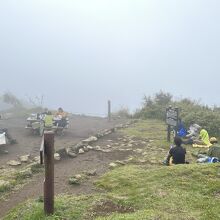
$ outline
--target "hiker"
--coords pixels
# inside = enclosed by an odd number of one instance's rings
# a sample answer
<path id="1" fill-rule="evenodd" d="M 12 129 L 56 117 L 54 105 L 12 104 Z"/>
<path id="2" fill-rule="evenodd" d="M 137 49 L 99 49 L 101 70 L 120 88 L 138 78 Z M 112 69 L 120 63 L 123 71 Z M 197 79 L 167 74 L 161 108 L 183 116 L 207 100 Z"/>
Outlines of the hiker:
<path id="1" fill-rule="evenodd" d="M 51 111 L 48 111 L 45 116 L 44 119 L 44 124 L 45 128 L 49 128 L 49 129 L 53 127 L 53 123 L 54 123 L 53 119 L 53 115 L 52 115 Z"/>
<path id="2" fill-rule="evenodd" d="M 209 139 L 209 135 L 207 131 L 208 130 L 203 129 L 201 127 L 197 130 L 199 131 L 199 136 L 198 138 L 193 140 L 193 147 L 209 147 L 213 144 L 211 144 Z"/>
<path id="3" fill-rule="evenodd" d="M 220 162 L 220 145 L 219 147 L 218 142 L 216 138 L 215 137 L 211 137 L 210 140 L 210 144 L 211 142 L 212 146 L 211 145 L 208 151 L 207 154 L 198 154 L 198 158 L 200 158 L 196 161 L 199 163 L 203 163 L 210 162 L 208 163 L 212 162 L 210 163 Z"/>
<path id="4" fill-rule="evenodd" d="M 186 163 L 185 158 L 186 153 L 186 149 L 181 146 L 182 144 L 182 139 L 180 137 L 176 136 L 174 139 L 174 142 L 175 146 L 171 148 L 168 154 L 166 161 L 166 165 L 170 166 L 170 161 L 172 157 L 172 164 L 184 164 Z"/>
<path id="5" fill-rule="evenodd" d="M 210 138 L 210 142 L 212 145 L 209 149 L 207 155 L 210 157 L 218 157 L 216 158 L 220 159 L 220 146 L 218 145 L 218 141 L 215 137 L 211 137 L 213 138 Z"/>
<path id="6" fill-rule="evenodd" d="M 183 143 L 184 144 L 189 144 L 191 145 L 195 142 L 193 142 L 194 140 L 199 138 L 199 129 L 201 129 L 201 128 L 198 124 L 194 123 L 189 127 L 189 131 L 188 129 L 187 133 L 184 138 Z"/>
<path id="7" fill-rule="evenodd" d="M 10 134 L 9 135 L 8 129 L 4 128 L 1 128 L 0 130 L 0 134 L 5 134 L 5 136 L 7 139 L 10 145 L 11 144 L 16 144 L 17 142 L 15 138 L 14 140 Z"/>
<path id="8" fill-rule="evenodd" d="M 185 128 L 183 123 L 181 119 L 179 119 L 178 122 L 177 130 L 177 134 L 178 136 L 184 138 L 182 137 L 186 137 L 187 133 L 187 130 Z"/>
<path id="9" fill-rule="evenodd" d="M 54 121 L 56 121 L 55 124 L 56 125 L 59 127 L 63 127 L 64 128 L 67 124 L 67 119 L 66 121 L 67 115 L 67 113 L 63 111 L 64 110 L 60 107 L 59 106 L 57 113 L 56 112 L 56 117 L 59 119 Z"/>

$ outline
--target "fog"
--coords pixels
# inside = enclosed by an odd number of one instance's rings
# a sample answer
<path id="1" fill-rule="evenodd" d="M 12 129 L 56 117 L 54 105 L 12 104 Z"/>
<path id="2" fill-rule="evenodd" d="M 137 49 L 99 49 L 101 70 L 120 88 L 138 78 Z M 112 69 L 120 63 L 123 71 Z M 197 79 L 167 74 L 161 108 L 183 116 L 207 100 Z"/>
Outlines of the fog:
<path id="1" fill-rule="evenodd" d="M 203 103 L 211 105 L 215 104 L 220 105 L 220 85 L 220 41 L 220 1 L 216 0 L 91 0 L 18 0 L 1 0 L 0 5 L 0 70 L 1 80 L 0 93 L 10 91 L 21 98 L 44 96 L 44 105 L 53 108 L 61 107 L 74 113 L 82 113 L 98 115 L 106 114 L 108 98 L 112 101 L 113 110 L 117 110 L 122 106 L 127 107 L 132 110 L 140 106 L 144 94 L 151 95 L 161 90 L 172 93 L 176 98 L 189 97 L 196 99 L 201 99 Z"/>

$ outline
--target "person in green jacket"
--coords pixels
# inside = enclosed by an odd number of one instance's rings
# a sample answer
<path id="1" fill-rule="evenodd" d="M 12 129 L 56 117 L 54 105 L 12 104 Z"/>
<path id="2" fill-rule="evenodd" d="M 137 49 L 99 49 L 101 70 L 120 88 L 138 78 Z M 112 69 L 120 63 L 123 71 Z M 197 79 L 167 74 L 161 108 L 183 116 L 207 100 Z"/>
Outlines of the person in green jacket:
<path id="1" fill-rule="evenodd" d="M 49 111 L 48 111 L 44 118 L 44 124 L 45 128 L 52 128 L 53 126 L 54 121 L 53 120 L 53 116 L 51 112 Z"/>

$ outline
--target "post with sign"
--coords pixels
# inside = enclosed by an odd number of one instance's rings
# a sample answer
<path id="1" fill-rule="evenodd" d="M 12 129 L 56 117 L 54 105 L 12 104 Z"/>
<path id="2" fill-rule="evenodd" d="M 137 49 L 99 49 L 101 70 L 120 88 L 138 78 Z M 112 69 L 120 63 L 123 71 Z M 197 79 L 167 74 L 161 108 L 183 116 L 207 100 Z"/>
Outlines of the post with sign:
<path id="1" fill-rule="evenodd" d="M 45 131 L 44 134 L 44 138 L 43 136 L 40 152 L 40 160 L 42 165 L 43 161 L 45 164 L 45 171 L 44 190 L 44 209 L 45 215 L 50 215 L 54 213 L 54 132 L 50 131 Z"/>
<path id="2" fill-rule="evenodd" d="M 177 132 L 177 128 L 179 115 L 179 111 L 178 108 L 172 108 L 171 106 L 166 109 L 166 115 L 167 131 L 167 141 L 170 142 L 171 136 L 171 128 L 173 127 L 175 128 L 175 132 Z"/>

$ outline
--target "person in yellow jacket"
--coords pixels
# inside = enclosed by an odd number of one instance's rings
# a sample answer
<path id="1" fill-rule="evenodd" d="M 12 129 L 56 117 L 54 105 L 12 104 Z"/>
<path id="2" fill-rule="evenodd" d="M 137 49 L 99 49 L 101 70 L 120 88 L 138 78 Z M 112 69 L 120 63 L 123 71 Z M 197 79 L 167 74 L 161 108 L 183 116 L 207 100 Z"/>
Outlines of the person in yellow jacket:
<path id="1" fill-rule="evenodd" d="M 209 135 L 207 131 L 207 130 L 200 128 L 199 131 L 199 139 L 194 140 L 194 147 L 209 147 L 213 144 L 211 144 L 209 139 Z"/>

